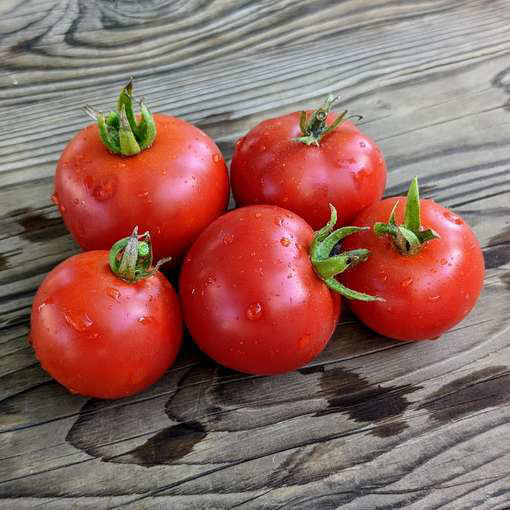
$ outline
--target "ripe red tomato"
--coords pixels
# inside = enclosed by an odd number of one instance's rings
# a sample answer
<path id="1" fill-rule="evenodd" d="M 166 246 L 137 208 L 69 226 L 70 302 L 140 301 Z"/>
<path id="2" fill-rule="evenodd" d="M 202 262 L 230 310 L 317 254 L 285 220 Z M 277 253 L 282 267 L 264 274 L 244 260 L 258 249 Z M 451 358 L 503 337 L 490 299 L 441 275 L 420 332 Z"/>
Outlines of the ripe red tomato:
<path id="1" fill-rule="evenodd" d="M 226 209 L 228 198 L 228 176 L 224 160 L 217 146 L 207 135 L 193 125 L 175 117 L 155 114 L 153 118 L 158 133 L 151 147 L 131 156 L 115 155 L 103 145 L 97 125 L 90 125 L 79 132 L 67 146 L 61 156 L 56 169 L 54 201 L 58 204 L 65 223 L 79 245 L 85 250 L 108 249 L 118 239 L 128 235 L 136 223 L 142 231 L 150 230 L 156 259 L 172 256 L 176 264 L 200 232 Z"/>
<path id="2" fill-rule="evenodd" d="M 179 350 L 182 334 L 182 324 L 179 303 L 174 289 L 158 270 L 151 276 L 132 283 L 124 281 L 114 274 L 108 265 L 108 251 L 98 250 L 78 254 L 64 261 L 49 273 L 37 291 L 32 307 L 31 326 L 31 339 L 36 355 L 42 366 L 55 379 L 74 393 L 100 398 L 119 398 L 134 394 L 146 388 L 160 378 L 173 362 Z"/>
<path id="3" fill-rule="evenodd" d="M 300 120 L 300 113 L 297 112 L 263 121 L 237 142 L 231 165 L 231 178 L 234 197 L 238 206 L 257 204 L 273 204 L 291 210 L 304 218 L 315 230 L 325 224 L 329 218 L 328 202 L 332 204 L 339 210 L 339 225 L 350 224 L 353 218 L 363 209 L 381 198 L 386 183 L 386 166 L 381 152 L 375 143 L 358 129 L 352 122 L 345 120 L 329 132 L 327 125 L 340 118 L 336 113 L 328 113 L 335 99 L 330 97 L 322 108 L 312 113 L 307 127 Z"/>
<path id="4" fill-rule="evenodd" d="M 484 271 L 484 262 L 480 246 L 473 232 L 460 216 L 430 200 L 420 200 L 421 212 L 421 224 L 427 229 L 433 229 L 441 237 L 424 242 L 414 254 L 405 255 L 398 249 L 390 235 L 377 235 L 372 228 L 344 239 L 343 249 L 350 250 L 362 247 L 369 250 L 371 255 L 363 265 L 341 275 L 340 280 L 347 285 L 351 285 L 364 292 L 376 294 L 386 301 L 364 303 L 352 301 L 351 308 L 361 321 L 382 335 L 399 340 L 412 340 L 435 339 L 463 319 L 475 305 L 483 285 Z M 376 222 L 387 222 L 391 212 L 396 203 L 395 218 L 397 226 L 404 221 L 409 198 L 395 197 L 378 202 L 361 213 L 354 221 L 355 225 L 372 227 Z"/>
<path id="5" fill-rule="evenodd" d="M 342 260 L 341 268 L 350 265 L 357 254 L 329 258 L 333 244 L 322 244 L 322 240 L 329 235 L 336 221 L 336 216 L 315 237 L 312 228 L 296 214 L 276 206 L 262 205 L 242 208 L 230 212 L 219 218 L 203 231 L 186 256 L 181 270 L 179 290 L 185 321 L 193 338 L 202 350 L 221 364 L 239 371 L 256 374 L 275 374 L 296 369 L 316 357 L 326 345 L 335 327 L 340 309 L 340 297 L 329 289 L 328 284 L 341 292 L 352 293 L 347 289 L 340 288 L 327 276 L 337 271 L 328 265 Z M 320 246 L 324 256 L 312 262 L 310 252 L 313 247 Z M 326 265 L 324 280 L 319 277 L 322 262 Z M 344 229 L 339 235 L 344 236 L 352 231 Z M 361 249 L 360 261 L 367 255 Z"/>

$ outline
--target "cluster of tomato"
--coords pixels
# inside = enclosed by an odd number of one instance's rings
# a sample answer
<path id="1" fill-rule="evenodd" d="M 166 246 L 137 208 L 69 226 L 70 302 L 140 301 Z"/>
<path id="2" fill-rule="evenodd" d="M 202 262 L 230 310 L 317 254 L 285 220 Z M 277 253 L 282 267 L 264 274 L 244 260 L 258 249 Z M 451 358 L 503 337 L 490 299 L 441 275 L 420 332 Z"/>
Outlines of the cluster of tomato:
<path id="1" fill-rule="evenodd" d="M 263 121 L 237 142 L 231 165 L 231 184 L 238 209 L 225 213 L 229 194 L 229 178 L 223 156 L 213 141 L 197 127 L 172 116 L 151 114 L 142 101 L 138 116 L 134 112 L 131 82 L 121 90 L 116 110 L 105 115 L 87 106 L 86 110 L 97 122 L 80 131 L 66 147 L 58 163 L 53 198 L 76 241 L 85 251 L 64 261 L 49 273 L 34 298 L 31 322 L 31 341 L 43 368 L 72 392 L 103 398 L 116 398 L 137 393 L 156 381 L 175 360 L 182 338 L 182 318 L 198 346 L 216 361 L 232 369 L 255 374 L 274 374 L 299 368 L 319 354 L 331 337 L 340 313 L 342 295 L 350 300 L 351 308 L 363 323 L 381 334 L 399 340 L 435 339 L 466 316 L 474 305 L 483 284 L 484 263 L 478 241 L 462 218 L 432 201 L 419 199 L 417 179 L 413 179 L 407 196 L 381 200 L 386 180 L 386 168 L 380 149 L 345 116 L 330 112 L 335 99 L 330 96 L 319 110 L 291 114 Z M 161 264 L 180 268 L 179 297 L 159 269 Z"/>

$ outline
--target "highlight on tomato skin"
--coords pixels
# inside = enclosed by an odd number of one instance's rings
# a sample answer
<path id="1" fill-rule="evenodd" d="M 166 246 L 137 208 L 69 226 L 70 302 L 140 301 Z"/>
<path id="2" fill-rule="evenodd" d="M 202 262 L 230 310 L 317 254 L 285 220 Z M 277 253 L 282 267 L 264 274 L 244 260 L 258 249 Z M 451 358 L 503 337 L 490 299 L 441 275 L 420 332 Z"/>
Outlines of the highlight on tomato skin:
<path id="1" fill-rule="evenodd" d="M 435 340 L 466 317 L 475 305 L 482 289 L 484 277 L 484 259 L 479 243 L 470 227 L 461 216 L 430 200 L 419 198 L 416 178 L 410 188 L 414 196 L 388 198 L 369 207 L 354 220 L 354 224 L 371 228 L 346 238 L 343 244 L 344 250 L 351 250 L 362 246 L 372 254 L 364 264 L 340 275 L 339 279 L 345 284 L 367 293 L 375 293 L 386 301 L 365 303 L 354 301 L 350 303 L 351 310 L 365 325 L 384 336 L 402 341 Z M 409 215 L 410 204 L 419 204 L 419 208 Z"/>
<path id="2" fill-rule="evenodd" d="M 317 233 L 300 217 L 288 210 L 272 205 L 246 206 L 226 213 L 206 228 L 195 242 L 186 256 L 180 273 L 179 292 L 185 322 L 192 337 L 202 351 L 222 365 L 242 372 L 260 375 L 276 374 L 297 369 L 312 360 L 324 349 L 336 326 L 340 310 L 340 293 L 360 299 L 374 300 L 378 298 L 361 294 L 340 285 L 332 276 L 357 263 L 362 264 L 368 254 L 364 250 L 331 256 L 336 239 L 352 234 L 352 228 L 333 230 L 336 220 L 336 212 L 332 207 L 330 221 Z"/>
<path id="3" fill-rule="evenodd" d="M 331 95 L 322 107 L 314 111 L 296 112 L 262 121 L 236 143 L 231 165 L 231 178 L 233 194 L 237 205 L 272 204 L 291 210 L 307 221 L 314 229 L 318 229 L 328 221 L 329 215 L 328 202 L 339 211 L 338 226 L 351 224 L 354 217 L 363 209 L 382 198 L 386 181 L 386 166 L 382 153 L 377 144 L 359 129 L 348 117 L 346 111 L 339 114 L 330 111 L 336 99 Z"/>
<path id="4" fill-rule="evenodd" d="M 179 350 L 182 336 L 182 323 L 180 307 L 176 293 L 169 282 L 157 268 L 151 266 L 152 255 L 141 242 L 140 258 L 147 263 L 134 265 L 131 269 L 118 263 L 119 274 L 115 274 L 110 267 L 109 252 L 105 250 L 95 250 L 78 254 L 63 261 L 48 274 L 40 286 L 33 301 L 31 319 L 31 343 L 42 368 L 71 392 L 86 396 L 109 399 L 125 397 L 142 391 L 158 380 L 173 363 Z"/>
<path id="5" fill-rule="evenodd" d="M 134 224 L 138 224 L 141 231 L 150 230 L 156 259 L 172 256 L 171 265 L 176 266 L 193 241 L 208 224 L 225 211 L 228 202 L 229 180 L 224 158 L 214 141 L 198 128 L 184 120 L 168 115 L 150 113 L 142 103 L 146 116 L 141 119 L 134 114 L 132 87 L 129 83 L 122 90 L 119 99 L 122 108 L 105 115 L 88 106 L 86 112 L 96 119 L 95 123 L 84 128 L 76 134 L 63 151 L 56 167 L 54 201 L 58 206 L 65 223 L 75 240 L 84 250 L 107 249 L 118 239 L 129 235 Z M 142 119 L 149 119 L 153 130 L 143 129 Z M 145 139 L 148 131 L 152 138 Z M 122 147 L 118 140 L 125 141 Z"/>

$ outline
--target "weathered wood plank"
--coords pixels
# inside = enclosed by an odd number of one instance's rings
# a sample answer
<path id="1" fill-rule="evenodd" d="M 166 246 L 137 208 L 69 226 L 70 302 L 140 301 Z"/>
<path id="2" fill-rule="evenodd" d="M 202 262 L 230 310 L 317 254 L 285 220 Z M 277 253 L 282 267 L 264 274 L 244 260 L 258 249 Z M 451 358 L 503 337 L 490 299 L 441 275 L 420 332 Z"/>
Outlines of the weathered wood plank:
<path id="1" fill-rule="evenodd" d="M 370 1 L 264 2 L 127 0 L 87 2 L 49 0 L 24 2 L 9 0 L 0 3 L 0 105 L 7 121 L 0 128 L 0 508 L 283 508 L 464 508 L 505 509 L 510 501 L 510 417 L 508 392 L 510 357 L 510 174 L 508 100 L 510 79 L 508 27 L 510 8 L 505 1 Z M 87 121 L 78 109 L 85 102 L 108 110 L 120 85 L 129 74 L 135 75 L 137 88 L 153 109 L 186 117 L 208 131 L 230 158 L 234 140 L 262 118 L 305 106 L 315 106 L 330 89 L 341 93 L 351 111 L 364 114 L 363 128 L 380 143 L 390 168 L 388 194 L 402 193 L 411 176 L 419 175 L 424 193 L 465 216 L 482 242 L 487 268 L 486 285 L 478 306 L 466 320 L 436 343 L 402 344 L 383 339 L 358 324 L 348 313 L 322 356 L 300 371 L 272 378 L 244 376 L 215 366 L 187 342 L 177 362 L 161 381 L 143 394 L 116 402 L 90 400 L 70 395 L 41 370 L 26 343 L 31 299 L 42 278 L 57 262 L 78 251 L 49 199 L 55 162 L 66 141 Z"/>

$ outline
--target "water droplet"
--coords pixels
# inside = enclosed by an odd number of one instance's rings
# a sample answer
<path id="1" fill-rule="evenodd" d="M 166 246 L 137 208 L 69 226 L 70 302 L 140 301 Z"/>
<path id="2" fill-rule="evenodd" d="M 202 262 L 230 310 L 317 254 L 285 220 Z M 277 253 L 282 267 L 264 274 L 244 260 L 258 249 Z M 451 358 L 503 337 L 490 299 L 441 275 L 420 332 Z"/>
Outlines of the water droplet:
<path id="1" fill-rule="evenodd" d="M 62 204 L 60 204 L 59 209 L 62 214 L 66 211 L 66 209 L 64 205 Z"/>
<path id="2" fill-rule="evenodd" d="M 311 338 L 311 335 L 309 334 L 304 334 L 298 341 L 298 347 L 301 349 L 305 348 L 309 342 Z"/>
<path id="3" fill-rule="evenodd" d="M 258 218 L 259 218 L 263 215 L 259 212 L 257 212 L 256 214 L 255 212 L 255 217 Z"/>
<path id="4" fill-rule="evenodd" d="M 77 198 L 73 199 L 73 201 L 74 205 L 78 206 L 80 203 L 79 199 Z"/>
<path id="5" fill-rule="evenodd" d="M 440 262 L 442 266 L 443 265 L 446 265 L 447 263 L 447 259 L 445 258 L 441 258 Z"/>
<path id="6" fill-rule="evenodd" d="M 57 192 L 54 192 L 51 196 L 51 201 L 57 206 L 61 205 L 60 204 L 59 197 Z"/>
<path id="7" fill-rule="evenodd" d="M 413 279 L 411 278 L 407 278 L 401 282 L 401 286 L 403 287 L 407 287 L 413 283 Z"/>
<path id="8" fill-rule="evenodd" d="M 440 299 L 440 295 L 433 295 L 435 296 L 430 296 L 426 299 L 430 302 L 435 302 Z"/>
<path id="9" fill-rule="evenodd" d="M 117 289 L 112 287 L 108 287 L 106 290 L 107 295 L 115 300 L 119 300 L 120 296 L 120 291 Z"/>
<path id="10" fill-rule="evenodd" d="M 219 162 L 220 160 L 221 159 L 219 154 L 214 154 L 212 158 L 215 163 Z"/>
<path id="11" fill-rule="evenodd" d="M 384 271 L 379 271 L 379 277 L 381 281 L 386 281 L 388 277 L 388 274 Z"/>
<path id="12" fill-rule="evenodd" d="M 38 306 L 38 311 L 41 312 L 41 311 L 47 304 L 48 303 L 44 302 Z"/>
<path id="13" fill-rule="evenodd" d="M 87 188 L 90 189 L 93 187 L 94 183 L 93 177 L 90 175 L 86 175 L 84 179 L 84 183 Z"/>
<path id="14" fill-rule="evenodd" d="M 279 226 L 283 226 L 284 219 L 280 217 L 275 217 L 273 221 L 275 225 Z"/>
<path id="15" fill-rule="evenodd" d="M 359 145 L 361 148 L 365 148 L 366 147 L 366 143 L 362 141 L 361 141 Z"/>
<path id="16" fill-rule="evenodd" d="M 205 286 L 212 285 L 216 280 L 217 279 L 213 276 L 209 276 L 206 280 L 205 284 L 207 285 Z"/>
<path id="17" fill-rule="evenodd" d="M 191 293 L 193 296 L 196 292 L 196 290 L 194 287 L 191 291 Z"/>
<path id="18" fill-rule="evenodd" d="M 141 192 L 137 194 L 137 197 L 145 199 L 148 203 L 152 203 L 152 200 L 150 196 L 148 191 L 144 191 L 146 192 Z"/>
<path id="19" fill-rule="evenodd" d="M 260 149 L 261 151 L 265 151 L 267 149 L 265 145 L 261 145 Z"/>
<path id="20" fill-rule="evenodd" d="M 464 297 L 465 297 L 465 300 L 469 300 L 470 298 L 470 294 L 468 293 L 466 293 Z"/>
<path id="21" fill-rule="evenodd" d="M 290 243 L 289 239 L 282 237 L 280 240 L 281 245 L 285 247 L 287 247 L 291 244 Z"/>
<path id="22" fill-rule="evenodd" d="M 150 316 L 142 316 L 138 318 L 137 321 L 145 325 L 146 325 L 153 322 L 154 320 L 154 318 Z"/>
<path id="23" fill-rule="evenodd" d="M 254 304 L 250 304 L 246 311 L 246 317 L 250 320 L 257 320 L 261 317 L 262 311 L 262 307 L 260 303 L 252 303 Z"/>
<path id="24" fill-rule="evenodd" d="M 98 200 L 100 201 L 104 201 L 110 198 L 113 194 L 113 190 L 111 187 L 107 187 L 100 184 L 96 185 L 98 186 L 95 186 L 92 192 L 92 196 Z"/>
<path id="25" fill-rule="evenodd" d="M 228 245 L 232 244 L 234 240 L 234 236 L 233 234 L 229 234 L 224 237 L 222 241 L 224 245 Z"/>
<path id="26" fill-rule="evenodd" d="M 73 310 L 69 310 L 64 313 L 64 317 L 66 321 L 76 330 L 80 332 L 84 331 L 88 328 L 94 324 L 92 320 L 86 313 L 78 312 Z"/>
<path id="27" fill-rule="evenodd" d="M 443 215 L 447 220 L 456 224 L 459 225 L 463 224 L 463 220 L 461 218 L 450 211 L 445 211 L 443 214 Z"/>

